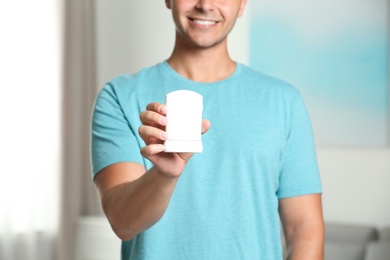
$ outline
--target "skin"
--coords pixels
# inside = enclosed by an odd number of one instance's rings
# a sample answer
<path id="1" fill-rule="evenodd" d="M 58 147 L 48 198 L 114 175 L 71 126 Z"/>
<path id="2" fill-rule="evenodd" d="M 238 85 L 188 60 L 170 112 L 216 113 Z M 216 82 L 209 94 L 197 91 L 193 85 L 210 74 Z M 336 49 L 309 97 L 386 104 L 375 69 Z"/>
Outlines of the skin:
<path id="1" fill-rule="evenodd" d="M 147 145 L 140 150 L 142 156 L 153 162 L 154 167 L 147 171 L 143 165 L 130 162 L 124 162 L 111 165 L 100 171 L 95 178 L 95 184 L 101 199 L 103 209 L 114 231 L 121 240 L 128 240 L 155 224 L 163 215 L 168 206 L 177 182 L 193 154 L 187 153 L 163 153 L 163 143 L 166 137 L 165 127 L 167 122 L 165 105 L 157 103 L 150 103 L 140 115 L 141 125 L 138 132 Z M 246 0 L 165 0 L 166 5 L 172 12 L 172 16 L 176 26 L 176 38 L 173 52 L 167 61 L 172 68 L 184 77 L 199 82 L 214 82 L 229 77 L 235 70 L 236 64 L 230 57 L 227 50 L 227 38 L 237 19 L 244 11 Z M 323 259 L 324 230 L 322 212 L 321 195 L 314 194 L 284 199 L 280 199 L 279 210 L 289 251 L 289 259 Z M 206 133 L 211 124 L 207 119 L 202 121 L 202 133 Z"/>

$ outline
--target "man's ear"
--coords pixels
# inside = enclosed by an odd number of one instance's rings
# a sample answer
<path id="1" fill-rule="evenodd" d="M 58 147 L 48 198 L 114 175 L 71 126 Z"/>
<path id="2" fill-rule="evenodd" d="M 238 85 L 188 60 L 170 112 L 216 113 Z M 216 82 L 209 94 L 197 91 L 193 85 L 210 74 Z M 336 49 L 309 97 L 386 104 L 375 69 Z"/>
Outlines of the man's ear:
<path id="1" fill-rule="evenodd" d="M 171 4 L 170 0 L 165 0 L 166 7 L 169 9 L 171 9 Z"/>
<path id="2" fill-rule="evenodd" d="M 246 5 L 247 4 L 247 0 L 242 0 L 238 16 L 240 16 L 238 17 L 242 16 L 243 13 Z"/>

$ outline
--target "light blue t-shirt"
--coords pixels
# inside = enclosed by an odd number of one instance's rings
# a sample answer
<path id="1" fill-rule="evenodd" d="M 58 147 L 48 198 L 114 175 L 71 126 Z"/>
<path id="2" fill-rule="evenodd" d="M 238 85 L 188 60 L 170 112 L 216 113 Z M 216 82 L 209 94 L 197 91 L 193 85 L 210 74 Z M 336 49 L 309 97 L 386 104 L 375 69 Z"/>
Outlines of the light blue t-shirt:
<path id="1" fill-rule="evenodd" d="M 310 121 L 300 94 L 296 89 L 284 82 L 257 72 L 241 64 L 237 64 L 236 70 L 229 78 L 213 83 L 200 83 L 189 80 L 176 73 L 165 61 L 152 67 L 144 69 L 136 74 L 119 76 L 106 84 L 97 97 L 92 119 L 92 163 L 94 175 L 110 164 L 126 161 L 135 162 L 145 165 L 147 169 L 152 167 L 151 163 L 140 155 L 139 149 L 145 145 L 138 133 L 138 129 L 141 124 L 139 116 L 148 103 L 156 101 L 163 103 L 166 94 L 172 91 L 183 89 L 195 91 L 203 96 L 204 102 L 203 118 L 211 120 L 211 128 L 202 138 L 204 152 L 192 157 L 179 180 L 167 210 L 159 222 L 133 239 L 122 243 L 122 259 L 170 260 L 175 259 L 213 259 L 282 259 L 281 235 L 278 208 L 279 199 L 307 194 L 321 193 L 321 184 L 317 163 Z"/>

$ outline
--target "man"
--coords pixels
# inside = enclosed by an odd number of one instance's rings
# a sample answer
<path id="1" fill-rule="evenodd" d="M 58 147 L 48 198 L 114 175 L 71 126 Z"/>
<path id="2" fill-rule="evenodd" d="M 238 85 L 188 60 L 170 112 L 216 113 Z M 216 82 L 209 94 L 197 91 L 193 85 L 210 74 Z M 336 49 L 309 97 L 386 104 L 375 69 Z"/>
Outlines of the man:
<path id="1" fill-rule="evenodd" d="M 122 259 L 282 259 L 280 220 L 283 226 L 290 259 L 323 259 L 323 225 L 321 199 L 321 187 L 309 119 L 299 92 L 288 84 L 256 72 L 247 67 L 232 60 L 227 52 L 227 37 L 237 19 L 244 11 L 246 0 L 166 0 L 166 5 L 171 11 L 176 27 L 176 39 L 174 49 L 168 60 L 141 71 L 134 75 L 125 75 L 115 78 L 102 89 L 96 101 L 92 122 L 92 155 L 94 180 L 101 198 L 102 206 L 114 231 L 122 241 Z M 204 97 L 204 117 L 209 119 L 202 122 L 204 151 L 200 154 L 178 153 L 165 153 L 163 142 L 168 138 L 165 131 L 167 107 L 163 104 L 166 93 L 180 89 L 196 91 Z"/>

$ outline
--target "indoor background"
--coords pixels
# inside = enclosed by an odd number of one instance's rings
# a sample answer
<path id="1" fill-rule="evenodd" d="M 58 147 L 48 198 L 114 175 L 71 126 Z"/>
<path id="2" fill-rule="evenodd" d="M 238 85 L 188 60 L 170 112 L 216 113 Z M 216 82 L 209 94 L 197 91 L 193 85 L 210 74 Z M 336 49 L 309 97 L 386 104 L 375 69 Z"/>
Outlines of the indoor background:
<path id="1" fill-rule="evenodd" d="M 0 113 L 2 121 L 0 132 L 1 169 L 0 210 L 0 260 L 29 260 L 118 259 L 120 242 L 112 233 L 102 214 L 91 179 L 89 153 L 89 124 L 94 98 L 104 83 L 120 73 L 132 73 L 166 59 L 172 51 L 174 40 L 174 26 L 163 0 L 54 0 L 16 1 L 0 0 Z M 390 0 L 332 0 L 324 1 L 292 0 L 287 2 L 279 0 L 249 0 L 244 16 L 239 19 L 229 39 L 229 48 L 234 59 L 263 72 L 288 81 L 301 91 L 312 119 L 323 186 L 324 217 L 327 223 L 380 231 L 390 227 L 390 82 L 389 70 Z M 353 248 L 348 243 L 344 248 Z"/>

